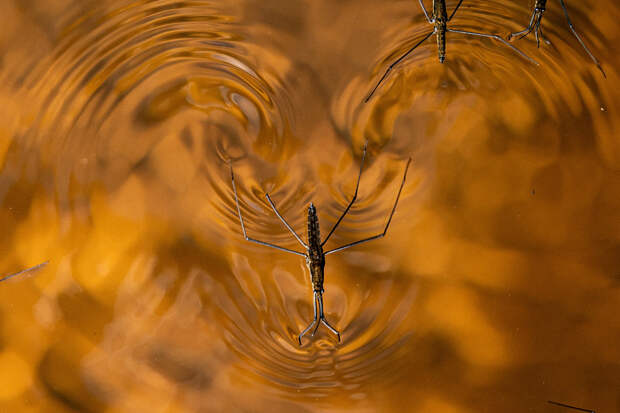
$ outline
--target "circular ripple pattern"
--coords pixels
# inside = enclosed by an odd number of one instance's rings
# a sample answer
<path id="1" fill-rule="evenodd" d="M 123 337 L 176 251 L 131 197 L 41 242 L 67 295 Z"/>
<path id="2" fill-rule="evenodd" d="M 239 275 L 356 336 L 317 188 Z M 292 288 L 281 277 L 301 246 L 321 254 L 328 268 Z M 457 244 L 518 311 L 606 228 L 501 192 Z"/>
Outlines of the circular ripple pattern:
<path id="1" fill-rule="evenodd" d="M 103 176 L 106 184 L 113 186 L 121 184 L 133 170 L 147 163 L 167 136 L 174 136 L 192 155 L 203 159 L 201 170 L 253 153 L 271 161 L 281 158 L 286 149 L 289 132 L 290 106 L 274 71 L 257 65 L 261 50 L 234 33 L 235 23 L 217 1 L 168 1 L 140 2 L 116 2 L 113 10 L 102 4 L 69 24 L 52 58 L 40 64 L 25 82 L 25 87 L 33 92 L 33 101 L 43 101 L 36 125 L 27 131 L 29 145 L 39 147 L 43 163 L 54 167 L 57 189 L 62 197 L 71 178 L 89 184 Z"/>
<path id="2" fill-rule="evenodd" d="M 567 112 L 576 115 L 590 111 L 592 119 L 591 128 L 598 131 L 601 136 L 608 136 L 615 118 L 600 115 L 614 104 L 605 80 L 570 31 L 559 3 L 549 3 L 543 21 L 544 34 L 552 44 L 537 47 L 533 35 L 510 43 L 541 64 L 537 67 L 499 41 L 447 32 L 446 61 L 441 65 L 437 59 L 438 47 L 433 35 L 391 72 L 366 105 L 363 100 L 392 63 L 433 29 L 416 3 L 412 4 L 410 14 L 415 17 L 412 24 L 394 27 L 383 41 L 379 60 L 364 74 L 352 79 L 332 104 L 333 122 L 342 133 L 349 133 L 361 142 L 366 138 L 386 144 L 391 139 L 399 141 L 396 120 L 400 118 L 402 122 L 451 124 L 453 119 L 443 116 L 467 100 L 469 106 L 487 107 L 491 109 L 513 103 L 505 98 L 515 90 L 520 91 L 517 98 L 529 107 L 522 109 L 532 123 L 542 118 L 562 119 Z M 448 25 L 452 29 L 493 34 L 507 38 L 510 32 L 521 30 L 528 22 L 531 11 L 527 2 L 503 2 L 495 0 L 479 5 L 462 5 Z M 592 21 L 586 18 L 578 3 L 568 7 L 573 21 L 585 42 L 601 62 L 611 61 L 607 55 L 610 46 Z M 603 64 L 608 77 L 616 78 L 618 74 L 615 67 Z M 440 135 L 444 135 L 451 127 L 447 126 Z M 609 159 L 610 163 L 617 164 L 617 159 Z M 420 148 L 425 152 L 425 145 L 421 143 Z M 448 3 L 448 15 L 452 6 Z"/>
<path id="3" fill-rule="evenodd" d="M 34 208 L 28 231 L 52 214 L 60 223 L 50 238 L 73 226 L 86 231 L 57 249 L 63 267 L 37 308 L 38 321 L 49 327 L 66 317 L 57 341 L 42 351 L 38 377 L 53 399 L 83 410 L 151 411 L 154 405 L 172 411 L 299 411 L 316 406 L 360 410 L 386 398 L 393 380 L 403 384 L 398 395 L 412 399 L 426 391 L 421 410 L 456 411 L 469 403 L 470 394 L 494 393 L 491 380 L 512 384 L 498 375 L 518 365 L 507 343 L 527 339 L 514 336 L 520 325 L 499 322 L 496 310 L 513 291 L 522 291 L 527 303 L 553 300 L 518 285 L 516 271 L 533 247 L 546 247 L 523 221 L 507 226 L 487 217 L 512 204 L 468 203 L 468 192 L 514 191 L 510 181 L 484 186 L 489 171 L 477 168 L 475 151 L 484 152 L 486 161 L 516 169 L 553 200 L 560 152 L 587 134 L 565 119 L 567 113 L 580 114 L 579 126 L 606 136 L 618 128 L 598 112 L 612 104 L 602 79 L 566 29 L 559 9 L 549 9 L 545 28 L 553 44 L 536 49 L 531 39 L 513 43 L 542 64 L 538 69 L 498 42 L 449 34 L 447 63 L 439 65 L 433 38 L 392 73 L 368 106 L 360 102 L 389 64 L 430 29 L 414 2 L 410 2 L 414 21 L 375 54 L 373 69 L 338 84 L 336 64 L 310 47 L 293 57 L 274 46 L 264 46 L 237 26 L 241 11 L 224 9 L 241 1 L 117 1 L 75 6 L 51 57 L 40 62 L 22 81 L 34 104 L 35 122 L 22 124 L 20 144 L 40 158 L 31 174 L 52 181 L 54 208 Z M 381 232 L 409 155 L 415 159 L 388 237 L 369 247 L 329 257 L 326 268 L 325 317 L 343 334 L 341 345 L 323 328 L 299 348 L 296 337 L 312 319 L 312 295 L 304 260 L 243 241 L 227 165 L 232 161 L 249 235 L 290 248 L 300 248 L 264 202 L 267 190 L 294 228 L 304 228 L 304 210 L 311 199 L 318 205 L 324 235 L 353 194 L 362 145 L 368 139 L 370 148 L 358 201 L 330 242 L 336 245 Z M 328 100 L 333 125 L 322 124 L 301 140 L 292 131 L 293 118 L 307 115 L 299 104 L 306 96 L 290 86 L 297 69 L 310 62 L 327 67 L 301 79 L 325 80 L 317 95 L 328 96 L 332 85 L 347 85 Z M 464 4 L 451 24 L 458 29 L 507 34 L 529 18 L 525 3 L 492 1 L 477 6 Z M 249 13 L 266 32 L 289 25 L 287 34 L 322 33 L 324 27 L 298 29 L 305 20 L 305 2 L 290 2 L 287 10 L 274 12 L 266 1 Z M 410 194 L 427 183 L 438 159 L 456 179 L 432 199 L 423 230 L 411 235 L 419 207 Z M 605 62 L 603 38 L 577 9 L 574 20 L 594 52 Z M 86 209 L 64 215 L 74 197 L 86 198 Z M 538 129 L 544 118 L 556 119 L 560 132 Z M 435 278 L 436 287 L 420 291 L 423 277 Z M 476 211 L 467 221 L 457 215 L 467 206 Z M 548 217 L 561 215 L 550 201 Z M 347 47 L 334 41 L 335 56 Z M 562 270 L 572 262 L 546 266 Z M 585 184 L 573 192 L 583 199 Z M 281 18 L 299 11 L 299 20 Z M 613 68 L 605 66 L 608 76 L 618 77 Z M 515 152 L 526 161 L 511 163 Z M 459 218 L 450 223 L 448 208 Z M 339 139 L 348 144 L 327 148 Z M 536 357 L 522 363 L 537 366 Z M 379 154 L 385 148 L 395 159 Z"/>
<path id="4" fill-rule="evenodd" d="M 312 312 L 307 286 L 286 267 L 276 266 L 272 273 L 273 282 L 264 282 L 261 270 L 269 265 L 251 263 L 241 255 L 233 254 L 233 276 L 217 276 L 221 264 L 211 255 L 211 273 L 200 270 L 185 272 L 197 254 L 205 254 L 186 243 L 183 268 L 170 267 L 166 259 L 157 261 L 140 256 L 135 260 L 118 291 L 114 320 L 107 324 L 104 339 L 86 358 L 84 373 L 92 387 L 103 394 L 114 394 L 115 404 L 120 408 L 131 402 L 146 406 L 171 388 L 178 387 L 186 394 L 184 408 L 191 409 L 203 404 L 228 405 L 240 389 L 255 388 L 268 398 L 282 398 L 301 404 L 333 403 L 335 399 L 348 406 L 362 402 L 368 393 L 387 387 L 405 373 L 401 366 L 410 362 L 411 334 L 409 327 L 418 288 L 404 274 L 399 280 L 376 272 L 375 279 L 361 279 L 354 290 L 346 293 L 332 282 L 326 296 L 326 316 L 343 332 L 343 343 L 339 344 L 322 329 L 312 341 L 306 340 L 301 348 L 297 343 L 297 335 L 310 319 Z M 134 381 L 139 371 L 143 396 L 133 401 L 120 384 Z M 358 265 L 381 261 L 380 257 L 361 254 L 355 257 Z"/>
<path id="5" fill-rule="evenodd" d="M 255 205 L 263 203 L 263 185 L 244 173 L 246 165 L 254 165 L 256 174 L 290 156 L 294 139 L 290 130 L 291 108 L 276 71 L 259 64 L 263 50 L 235 33 L 235 19 L 218 8 L 218 1 L 159 1 L 151 2 L 117 2 L 112 10 L 102 5 L 68 25 L 53 57 L 39 66 L 24 83 L 44 105 L 35 125 L 27 134 L 29 145 L 39 147 L 43 164 L 54 170 L 54 184 L 61 203 L 76 196 L 72 185 L 77 181 L 82 195 L 101 183 L 112 193 L 132 180 L 148 181 L 149 191 L 165 183 L 175 197 L 187 191 L 193 180 L 210 185 L 217 196 L 190 198 L 190 205 L 212 204 L 226 220 L 218 223 L 212 214 L 201 221 L 205 229 L 232 228 L 238 239 L 240 230 L 230 185 L 227 162 L 232 161 L 239 178 L 241 206 L 253 236 L 263 239 L 277 232 L 264 230 L 268 223 L 280 225 Z M 296 336 L 312 318 L 311 290 L 303 280 L 306 269 L 300 265 L 271 273 L 267 265 L 257 272 L 236 253 L 231 269 L 203 273 L 182 287 L 183 301 L 194 302 L 197 293 L 210 329 L 195 336 L 212 343 L 220 343 L 237 358 L 225 357 L 235 368 L 231 374 L 289 399 L 315 401 L 346 390 L 351 401 L 365 398 L 369 377 L 385 379 L 385 385 L 397 377 L 404 346 L 411 334 L 401 326 L 410 315 L 416 290 L 404 274 L 400 283 L 391 278 L 358 281 L 359 289 L 346 292 L 329 280 L 325 297 L 327 317 L 343 332 L 343 345 L 322 334 L 300 349 L 296 344 Z M 155 371 L 173 382 L 195 381 L 201 393 L 213 377 L 190 368 L 187 364 L 224 370 L 228 367 L 212 353 L 198 354 L 169 335 L 191 337 L 190 329 L 206 327 L 199 315 L 179 314 L 177 306 L 161 314 L 154 310 L 176 292 L 173 273 L 162 264 L 152 272 L 139 273 L 143 288 L 132 290 L 129 300 L 121 289 L 115 318 L 106 328 L 106 338 L 88 359 L 110 366 L 105 373 L 88 369 L 89 381 L 119 395 L 124 392 L 115 382 L 132 381 L 131 371 L 111 367 L 128 364 L 145 376 Z M 363 191 L 357 205 L 334 239 L 348 232 L 361 233 L 384 224 L 405 164 L 402 160 L 374 164 L 375 155 L 366 165 L 370 175 L 364 182 L 377 190 Z M 197 164 L 189 179 L 166 178 L 187 165 L 167 166 L 161 162 L 161 153 L 171 158 L 180 152 L 190 154 L 186 162 Z M 291 189 L 277 199 L 282 211 L 309 202 L 310 188 Z M 187 257 L 184 252 L 163 249 L 154 261 L 184 258 L 186 267 L 201 266 L 205 253 Z M 341 187 L 331 205 L 323 198 L 332 222 L 352 193 L 348 184 Z M 166 325 L 170 319 L 180 324 L 167 333 L 147 334 L 143 325 Z M 355 178 L 358 164 L 345 152 L 346 172 Z M 286 182 L 292 185 L 305 179 L 288 174 Z M 283 242 L 287 234 L 282 232 L 269 242 Z M 385 261 L 380 257 L 370 260 L 370 264 Z M 176 355 L 189 353 L 189 360 Z"/>
<path id="6" fill-rule="evenodd" d="M 327 398 L 345 392 L 350 400 L 365 397 L 369 382 L 380 379 L 385 387 L 400 376 L 399 369 L 404 357 L 403 348 L 410 338 L 404 323 L 411 315 L 416 289 L 411 281 L 398 282 L 391 278 L 382 279 L 379 273 L 376 280 L 362 280 L 354 290 L 346 292 L 331 282 L 325 294 L 326 317 L 341 331 L 343 342 L 339 345 L 326 329 L 320 328 L 317 336 L 304 338 L 302 347 L 298 347 L 297 336 L 312 319 L 311 295 L 307 285 L 299 282 L 300 276 L 278 268 L 273 273 L 273 283 L 259 284 L 259 278 L 245 260 L 238 257 L 234 265 L 235 279 L 217 282 L 209 281 L 203 285 L 211 302 L 212 314 L 228 332 L 225 337 L 228 346 L 243 361 L 239 365 L 240 370 L 255 376 L 258 382 L 264 381 L 280 396 L 307 401 Z M 332 265 L 328 272 L 335 273 Z M 358 262 L 367 261 L 363 256 Z M 241 289 L 246 294 L 238 294 Z"/>

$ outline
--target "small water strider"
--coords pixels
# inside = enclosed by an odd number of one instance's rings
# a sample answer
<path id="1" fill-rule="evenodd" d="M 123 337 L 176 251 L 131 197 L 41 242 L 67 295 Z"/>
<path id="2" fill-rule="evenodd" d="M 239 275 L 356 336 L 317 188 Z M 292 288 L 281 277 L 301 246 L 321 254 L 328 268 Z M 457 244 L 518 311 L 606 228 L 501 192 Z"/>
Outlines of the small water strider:
<path id="1" fill-rule="evenodd" d="M 385 73 L 363 102 L 367 103 L 380 85 L 388 75 L 391 70 L 432 35 L 435 34 L 437 41 L 439 62 L 444 63 L 446 56 L 446 33 L 449 32 L 494 39 L 502 42 L 524 58 L 537 65 L 537 62 L 499 36 L 490 34 L 451 29 L 447 27 L 464 0 L 460 0 L 448 18 L 445 0 L 433 0 L 432 5 L 432 12 L 431 16 L 426 9 L 422 0 L 418 1 L 428 22 L 434 26 L 434 29 L 423 37 L 423 38 L 389 66 Z"/>
<path id="2" fill-rule="evenodd" d="M 298 335 L 299 346 L 302 344 L 302 337 L 309 332 L 314 325 L 313 337 L 322 322 L 340 341 L 340 333 L 327 322 L 324 313 L 323 301 L 325 256 L 385 236 L 397 206 L 405 182 L 408 169 L 412 158 L 408 159 L 401 183 L 394 204 L 383 232 L 377 235 L 353 242 L 344 245 L 324 252 L 323 247 L 329 239 L 352 206 L 357 197 L 362 172 L 367 150 L 367 142 L 364 149 L 357 181 L 355 192 L 349 204 L 331 229 L 326 238 L 321 242 L 318 217 L 315 206 L 311 203 L 308 209 L 308 232 L 307 243 L 303 241 L 282 216 L 268 194 L 265 195 L 271 207 L 279 219 L 305 249 L 305 253 L 292 250 L 248 237 L 241 212 L 236 188 L 232 163 L 230 164 L 231 178 L 238 215 L 243 233 L 246 240 L 262 245 L 305 257 L 310 273 L 313 290 L 313 297 L 314 319 L 307 328 Z"/>
<path id="3" fill-rule="evenodd" d="M 540 37 L 548 44 L 550 44 L 550 42 L 544 38 L 541 25 L 544 13 L 546 10 L 546 4 L 547 0 L 536 0 L 534 7 L 528 26 L 523 30 L 518 32 L 512 33 L 508 36 L 508 40 L 510 40 L 514 37 L 520 36 L 519 39 L 525 37 L 534 31 L 535 36 L 538 48 L 540 45 Z M 606 75 L 597 58 L 594 56 L 576 31 L 570 19 L 564 0 L 559 0 L 569 27 L 573 34 L 577 39 L 583 48 L 601 72 L 606 79 Z"/>
<path id="4" fill-rule="evenodd" d="M 577 407 L 566 404 L 553 401 L 548 401 L 549 404 L 557 405 L 558 406 L 576 410 L 588 413 L 597 413 L 593 410 Z"/>
<path id="5" fill-rule="evenodd" d="M 2 282 L 12 278 L 23 274 L 29 272 L 34 271 L 48 264 L 49 262 L 50 261 L 46 261 L 42 263 L 37 265 L 20 271 L 0 278 L 0 282 Z"/>

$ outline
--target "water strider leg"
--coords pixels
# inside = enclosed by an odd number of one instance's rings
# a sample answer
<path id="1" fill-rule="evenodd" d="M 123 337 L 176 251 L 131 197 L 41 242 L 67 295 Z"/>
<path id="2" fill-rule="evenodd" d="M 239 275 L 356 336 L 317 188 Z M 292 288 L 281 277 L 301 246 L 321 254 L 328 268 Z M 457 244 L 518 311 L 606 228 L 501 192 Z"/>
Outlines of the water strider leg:
<path id="1" fill-rule="evenodd" d="M 317 329 L 320 324 L 318 320 L 317 305 L 317 293 L 315 290 L 313 300 L 314 315 L 314 317 L 313 321 L 309 324 L 307 328 L 300 333 L 298 337 L 299 345 L 301 346 L 302 344 L 301 338 L 315 325 L 316 322 L 317 326 Z"/>
<path id="2" fill-rule="evenodd" d="M 606 75 L 599 62 L 597 58 L 593 55 L 589 49 L 585 44 L 579 35 L 576 31 L 569 17 L 567 9 L 565 5 L 564 0 L 559 0 L 563 9 L 566 19 L 570 29 L 581 45 L 598 68 L 601 72 L 605 79 Z"/>
<path id="3" fill-rule="evenodd" d="M 431 19 L 428 12 L 425 7 L 423 1 L 424 0 L 419 0 L 420 7 L 421 7 L 426 18 L 429 23 L 432 24 L 434 23 L 434 19 Z"/>
<path id="4" fill-rule="evenodd" d="M 327 236 L 321 244 L 321 246 L 325 245 L 325 244 L 336 229 L 342 220 L 348 212 L 357 198 L 360 181 L 364 163 L 367 151 L 367 146 L 368 142 L 366 141 L 364 148 L 357 181 L 355 192 L 350 202 L 342 214 L 334 225 L 330 231 Z"/>
<path id="5" fill-rule="evenodd" d="M 510 40 L 514 37 L 520 36 L 519 39 L 520 39 L 528 35 L 532 30 L 534 26 L 535 19 L 537 15 L 537 11 L 535 9 L 532 13 L 528 26 L 523 30 L 518 32 L 511 33 L 508 37 L 508 40 Z"/>
<path id="6" fill-rule="evenodd" d="M 333 334 L 337 336 L 339 342 L 341 341 L 341 337 L 339 331 L 338 331 L 333 327 L 329 324 L 325 317 L 321 317 L 320 322 L 324 324 Z M 320 300 L 321 307 L 322 309 L 322 295 L 321 297 L 321 302 Z"/>
<path id="7" fill-rule="evenodd" d="M 234 193 L 237 211 L 244 237 L 248 241 L 253 242 L 258 244 L 276 249 L 282 251 L 291 253 L 305 257 L 306 255 L 304 253 L 292 250 L 269 243 L 248 237 L 245 227 L 243 218 L 241 213 L 240 208 L 236 186 L 234 178 L 234 174 L 232 166 L 230 162 L 231 180 Z"/>
<path id="8" fill-rule="evenodd" d="M 322 292 L 315 292 L 315 300 L 319 305 L 319 321 L 316 326 L 312 334 L 314 336 L 322 322 L 331 332 L 337 336 L 339 343 L 341 340 L 340 333 L 328 323 L 326 319 L 324 313 Z"/>
<path id="9" fill-rule="evenodd" d="M 463 1 L 464 0 L 460 0 L 459 2 L 448 19 L 447 22 L 451 21 L 454 16 L 461 5 Z"/>
<path id="10" fill-rule="evenodd" d="M 271 199 L 268 193 L 265 194 L 265 195 L 267 199 L 273 210 L 278 217 L 281 221 L 288 229 L 298 241 L 305 249 L 308 249 L 308 245 L 304 242 L 302 240 L 299 236 L 287 222 L 283 217 L 278 211 L 275 205 Z"/>
<path id="11" fill-rule="evenodd" d="M 399 190 L 398 191 L 396 199 L 383 232 L 382 233 L 368 238 L 353 242 L 331 250 L 324 253 L 326 255 L 344 250 L 353 246 L 377 239 L 382 238 L 387 232 L 399 200 L 405 182 L 408 169 L 411 162 L 411 158 L 408 159 Z"/>
<path id="12" fill-rule="evenodd" d="M 593 410 L 587 409 L 577 407 L 562 403 L 552 401 L 548 401 L 549 404 L 558 405 L 556 406 L 564 407 L 580 411 L 590 413 L 597 413 Z"/>
<path id="13" fill-rule="evenodd" d="M 539 31 L 540 37 L 547 45 L 551 45 L 551 42 L 544 36 L 543 32 L 542 25 L 539 26 Z"/>
<path id="14" fill-rule="evenodd" d="M 538 62 L 528 56 L 517 48 L 512 45 L 498 35 L 494 35 L 474 32 L 464 31 L 461 30 L 447 29 L 448 32 L 450 32 L 469 35 L 482 37 L 491 38 L 499 41 L 503 43 L 512 49 L 524 58 L 528 60 L 536 65 L 539 65 Z"/>
<path id="15" fill-rule="evenodd" d="M 427 34 L 424 38 L 417 43 L 404 54 L 391 64 L 386 71 L 379 81 L 372 90 L 369 94 L 364 101 L 364 103 L 367 103 L 380 85 L 385 79 L 388 75 L 391 70 L 404 59 L 414 50 L 421 44 L 436 32 L 434 30 Z"/>
<path id="16" fill-rule="evenodd" d="M 49 262 L 50 261 L 46 261 L 42 263 L 37 265 L 20 271 L 0 278 L 0 282 L 2 282 L 18 276 L 28 272 L 34 271 L 48 264 Z"/>

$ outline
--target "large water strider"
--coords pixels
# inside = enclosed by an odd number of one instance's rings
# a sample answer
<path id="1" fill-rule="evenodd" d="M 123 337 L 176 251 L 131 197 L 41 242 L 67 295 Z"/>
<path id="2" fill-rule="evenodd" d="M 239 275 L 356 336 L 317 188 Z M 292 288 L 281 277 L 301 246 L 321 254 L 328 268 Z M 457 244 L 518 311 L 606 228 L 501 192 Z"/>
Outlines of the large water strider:
<path id="1" fill-rule="evenodd" d="M 388 75 L 390 71 L 426 40 L 434 34 L 436 35 L 438 50 L 438 58 L 440 63 L 444 62 L 446 58 L 446 33 L 449 32 L 474 36 L 489 38 L 499 41 L 512 49 L 517 53 L 534 64 L 538 65 L 537 62 L 499 36 L 491 34 L 468 31 L 458 30 L 448 28 L 448 22 L 450 22 L 462 4 L 463 0 L 460 0 L 448 18 L 446 3 L 445 0 L 433 0 L 432 5 L 432 13 L 429 14 L 422 0 L 419 0 L 420 6 L 427 20 L 434 28 L 431 32 L 427 33 L 423 38 L 389 66 L 384 74 L 363 102 L 368 102 L 380 85 Z"/>
<path id="2" fill-rule="evenodd" d="M 527 36 L 533 31 L 535 35 L 537 46 L 540 47 L 540 37 L 548 44 L 550 43 L 543 35 L 541 24 L 546 8 L 547 0 L 536 0 L 528 26 L 519 32 L 511 33 L 508 38 L 509 40 L 516 36 L 520 39 Z M 564 0 L 559 0 L 569 27 L 571 31 L 586 52 L 605 78 L 607 77 L 599 61 L 592 53 L 581 38 L 574 27 L 569 16 Z"/>
<path id="3" fill-rule="evenodd" d="M 282 216 L 268 194 L 265 196 L 277 216 L 297 240 L 305 248 L 305 252 L 300 252 L 248 237 L 239 204 L 232 166 L 230 164 L 231 179 L 238 215 L 243 233 L 246 240 L 287 252 L 305 257 L 308 268 L 310 272 L 313 291 L 313 299 L 314 319 L 298 336 L 299 345 L 303 344 L 301 339 L 314 327 L 312 334 L 313 337 L 322 322 L 340 341 L 340 333 L 325 319 L 323 301 L 325 256 L 333 253 L 338 252 L 359 244 L 377 239 L 385 236 L 397 206 L 405 182 L 408 169 L 412 158 L 408 159 L 403 176 L 396 198 L 385 227 L 382 233 L 350 243 L 341 246 L 324 252 L 323 247 L 329 239 L 352 206 L 357 197 L 362 172 L 367 150 L 367 142 L 364 149 L 354 195 L 346 208 L 323 241 L 321 242 L 319 222 L 315 206 L 311 202 L 308 208 L 308 216 L 307 221 L 308 225 L 307 244 L 300 237 Z"/>

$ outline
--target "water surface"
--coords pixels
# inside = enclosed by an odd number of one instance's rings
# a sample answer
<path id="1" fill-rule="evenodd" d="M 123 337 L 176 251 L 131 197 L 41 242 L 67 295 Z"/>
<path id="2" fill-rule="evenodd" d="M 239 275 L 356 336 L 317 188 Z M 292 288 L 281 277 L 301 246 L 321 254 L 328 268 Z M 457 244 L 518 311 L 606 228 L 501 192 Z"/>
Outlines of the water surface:
<path id="1" fill-rule="evenodd" d="M 537 48 L 533 36 L 513 43 L 541 64 L 537 67 L 496 41 L 448 34 L 447 60 L 439 64 L 434 37 L 396 68 L 367 105 L 361 102 L 390 63 L 431 29 L 415 1 L 156 0 L 150 1 L 4 0 L 0 5 L 0 225 L 0 274 L 51 260 L 44 270 L 0 284 L 0 410 L 16 412 L 405 412 L 562 412 L 549 399 L 609 413 L 620 410 L 620 318 L 620 151 L 619 82 L 620 6 L 612 0 L 569 2 L 572 21 L 607 73 L 605 80 L 569 31 L 558 1 L 550 0 L 542 27 L 551 44 Z M 237 218 L 228 165 L 232 161 L 249 236 L 293 249 L 301 248 L 270 210 L 263 194 L 268 191 L 289 223 L 305 237 L 307 204 L 315 203 L 325 235 L 352 197 L 365 140 L 369 148 L 358 200 L 326 247 L 331 248 L 382 232 L 408 157 L 414 158 L 396 214 L 386 238 L 326 257 L 325 303 L 327 319 L 342 332 L 342 344 L 324 330 L 299 348 L 296 335 L 312 320 L 310 276 L 302 258 L 245 242 Z M 528 22 L 531 1 L 465 1 L 451 24 L 457 29 L 508 35 Z"/>

